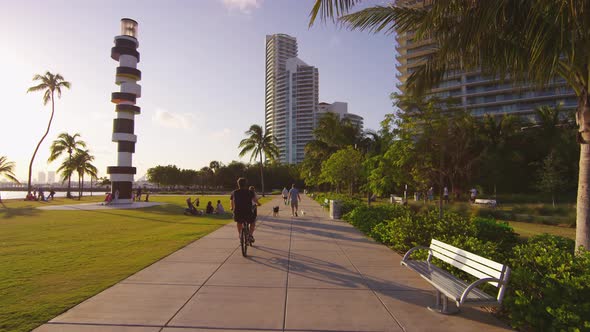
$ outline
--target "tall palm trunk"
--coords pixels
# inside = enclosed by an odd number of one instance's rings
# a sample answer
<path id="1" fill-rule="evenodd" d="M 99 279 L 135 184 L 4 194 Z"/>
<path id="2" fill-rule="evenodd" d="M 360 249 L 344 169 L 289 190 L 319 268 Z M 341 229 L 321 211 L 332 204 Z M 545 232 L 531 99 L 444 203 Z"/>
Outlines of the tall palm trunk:
<path id="1" fill-rule="evenodd" d="M 261 181 L 262 197 L 265 197 L 264 184 L 263 170 L 263 166 L 262 153 L 260 155 L 260 167 Z"/>
<path id="2" fill-rule="evenodd" d="M 82 173 L 81 178 L 81 182 L 79 188 L 80 188 L 79 199 L 80 200 L 83 194 L 84 177 Z"/>
<path id="3" fill-rule="evenodd" d="M 68 184 L 67 193 L 66 197 L 68 198 L 72 198 L 71 193 L 71 173 L 68 177 Z M 69 151 L 69 163 L 71 166 L 72 152 L 72 151 Z"/>
<path id="4" fill-rule="evenodd" d="M 29 166 L 28 179 L 28 183 L 27 187 L 28 193 L 29 195 L 31 192 L 32 187 L 31 183 L 32 171 L 32 166 L 37 152 L 44 139 L 45 139 L 49 132 L 53 117 L 54 117 L 54 94 L 52 90 L 51 95 L 52 109 L 50 119 L 45 133 L 40 140 L 37 145 L 32 156 Z"/>
<path id="5" fill-rule="evenodd" d="M 581 144 L 580 149 L 579 172 L 578 192 L 577 197 L 576 238 L 576 248 L 582 246 L 590 251 L 590 171 L 590 142 Z"/>

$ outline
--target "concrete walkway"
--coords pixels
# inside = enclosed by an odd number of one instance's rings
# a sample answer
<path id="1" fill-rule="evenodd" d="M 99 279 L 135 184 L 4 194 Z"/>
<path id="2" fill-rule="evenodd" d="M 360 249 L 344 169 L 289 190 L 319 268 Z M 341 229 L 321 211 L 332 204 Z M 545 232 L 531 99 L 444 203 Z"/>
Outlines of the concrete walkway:
<path id="1" fill-rule="evenodd" d="M 498 331 L 508 329 L 488 313 L 467 307 L 459 315 L 447 316 L 431 312 L 425 308 L 434 301 L 432 288 L 416 274 L 400 266 L 401 257 L 384 246 L 368 239 L 347 223 L 329 220 L 326 212 L 315 201 L 305 198 L 300 207 L 306 214 L 297 218 L 292 218 L 284 205 L 277 199 L 260 209 L 262 224 L 256 232 L 255 248 L 249 248 L 249 258 L 242 258 L 234 223 L 232 223 L 176 252 L 82 303 L 35 330 L 39 332 L 69 331 L 84 332 L 123 331 L 127 332 L 268 331 Z M 281 204 L 280 217 L 274 218 L 270 216 L 271 207 Z"/>

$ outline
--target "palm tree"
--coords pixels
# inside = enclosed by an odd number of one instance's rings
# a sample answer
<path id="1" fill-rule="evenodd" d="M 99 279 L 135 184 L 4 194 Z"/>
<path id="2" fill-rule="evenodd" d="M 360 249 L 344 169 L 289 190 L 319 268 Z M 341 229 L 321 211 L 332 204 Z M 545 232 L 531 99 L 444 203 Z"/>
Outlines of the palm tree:
<path id="1" fill-rule="evenodd" d="M 65 159 L 57 169 L 56 172 L 61 175 L 62 184 L 63 183 L 69 179 L 76 170 L 76 166 L 74 162 L 74 159 Z"/>
<path id="2" fill-rule="evenodd" d="M 218 161 L 213 160 L 215 161 L 211 161 L 209 165 L 209 167 L 215 174 L 221 167 L 221 163 Z"/>
<path id="3" fill-rule="evenodd" d="M 68 153 L 68 158 L 71 162 L 73 152 L 81 151 L 81 148 L 86 148 L 86 143 L 81 140 L 77 140 L 80 136 L 80 134 L 69 135 L 69 134 L 65 132 L 58 135 L 58 139 L 54 140 L 50 148 L 50 157 L 48 158 L 48 162 L 54 161 L 64 153 Z M 67 197 L 71 199 L 71 176 L 68 180 L 68 184 Z"/>
<path id="4" fill-rule="evenodd" d="M 577 208 L 576 247 L 581 246 L 590 250 L 590 78 L 588 74 L 590 63 L 587 50 L 590 43 L 590 2 L 571 0 L 550 0 L 522 1 L 512 0 L 490 1 L 438 0 L 423 8 L 411 8 L 393 3 L 388 6 L 374 6 L 351 14 L 347 14 L 359 0 L 317 0 L 312 10 L 310 25 L 319 15 L 322 19 L 338 17 L 351 28 L 376 32 L 397 33 L 415 32 L 414 41 L 431 39 L 437 45 L 406 81 L 406 91 L 414 93 L 427 90 L 442 81 L 446 72 L 452 69 L 468 70 L 481 69 L 484 74 L 499 78 L 509 77 L 516 81 L 529 81 L 540 86 L 551 82 L 557 77 L 563 78 L 579 99 L 576 114 L 578 128 L 578 141 L 581 145 L 580 151 Z"/>
<path id="5" fill-rule="evenodd" d="M 84 175 L 87 174 L 91 176 L 91 179 L 97 177 L 97 168 L 90 162 L 94 161 L 94 156 L 90 155 L 88 150 L 81 150 L 76 152 L 72 159 L 72 166 L 78 174 L 79 178 L 79 194 L 78 199 L 80 200 L 83 194 L 83 189 Z"/>
<path id="6" fill-rule="evenodd" d="M 547 146 L 551 146 L 555 147 L 560 144 L 559 137 L 564 127 L 566 128 L 570 127 L 573 122 L 570 119 L 571 114 L 563 110 L 561 106 L 554 107 L 546 106 L 542 106 L 535 109 L 535 113 L 537 117 L 536 124 L 530 127 L 540 130 L 540 136 Z"/>
<path id="7" fill-rule="evenodd" d="M 2 176 L 16 183 L 20 183 L 14 174 L 15 163 L 8 160 L 6 156 L 0 156 L 0 176 Z"/>
<path id="8" fill-rule="evenodd" d="M 249 153 L 251 153 L 250 163 L 251 161 L 259 157 L 261 180 L 262 195 L 264 198 L 263 158 L 263 153 L 269 160 L 274 160 L 278 158 L 279 154 L 279 150 L 275 143 L 275 138 L 268 132 L 264 133 L 262 127 L 259 125 L 253 124 L 245 133 L 248 137 L 242 140 L 238 146 L 242 149 L 239 154 L 240 158 Z"/>
<path id="9" fill-rule="evenodd" d="M 65 80 L 60 74 L 53 74 L 48 71 L 42 76 L 37 74 L 33 77 L 33 81 L 41 81 L 38 85 L 31 87 L 26 91 L 28 92 L 44 91 L 43 98 L 43 104 L 46 105 L 51 100 L 51 114 L 46 131 L 38 143 L 35 149 L 30 162 L 28 176 L 28 182 L 27 189 L 29 194 L 32 188 L 31 183 L 32 171 L 32 167 L 37 151 L 49 132 L 54 115 L 55 105 L 55 93 L 57 93 L 57 97 L 61 99 L 62 88 L 70 88 L 71 84 Z"/>

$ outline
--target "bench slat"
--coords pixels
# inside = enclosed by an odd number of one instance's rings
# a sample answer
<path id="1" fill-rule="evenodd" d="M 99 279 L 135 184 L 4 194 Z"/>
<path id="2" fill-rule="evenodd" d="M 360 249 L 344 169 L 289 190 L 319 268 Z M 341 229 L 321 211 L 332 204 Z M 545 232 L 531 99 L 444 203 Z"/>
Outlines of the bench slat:
<path id="1" fill-rule="evenodd" d="M 455 265 L 456 261 L 455 260 L 444 255 L 439 254 L 438 255 L 436 251 L 434 251 L 434 256 L 439 259 L 445 262 L 457 267 L 466 272 L 480 279 L 489 277 L 488 275 L 467 265 L 459 266 Z M 498 283 L 494 282 L 489 282 L 489 284 L 494 285 L 492 286 L 498 287 Z"/>
<path id="2" fill-rule="evenodd" d="M 504 265 L 493 261 L 472 253 L 450 245 L 432 238 L 431 245 L 434 244 L 438 246 L 446 249 L 450 251 L 455 252 L 460 255 L 490 267 L 498 271 L 504 271 Z"/>
<path id="3" fill-rule="evenodd" d="M 476 261 L 472 260 L 453 252 L 441 247 L 431 245 L 431 248 L 435 257 L 442 259 L 440 256 L 443 255 L 453 260 L 453 261 L 449 263 L 458 268 L 467 272 L 472 273 L 464 269 L 466 266 L 479 271 L 485 276 L 475 275 L 480 278 L 491 277 L 499 279 L 503 278 L 502 277 L 503 271 L 499 271 L 482 264 Z"/>
<path id="4" fill-rule="evenodd" d="M 444 294 L 454 300 L 459 301 L 463 292 L 468 286 L 468 284 L 442 269 L 432 264 L 422 261 L 408 261 L 403 263 L 409 268 L 415 271 Z M 493 303 L 497 302 L 495 298 L 475 287 L 468 295 L 467 300 L 469 302 L 478 302 Z"/>

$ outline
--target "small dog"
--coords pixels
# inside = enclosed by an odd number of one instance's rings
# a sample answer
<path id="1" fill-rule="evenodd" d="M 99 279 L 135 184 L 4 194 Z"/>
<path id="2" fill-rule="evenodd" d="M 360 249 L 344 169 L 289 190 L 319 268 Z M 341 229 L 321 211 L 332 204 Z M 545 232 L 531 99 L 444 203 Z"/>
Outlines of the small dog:
<path id="1" fill-rule="evenodd" d="M 305 216 L 305 212 L 306 211 L 302 210 L 300 212 L 302 216 Z"/>
<path id="2" fill-rule="evenodd" d="M 273 217 L 277 217 L 279 214 L 279 206 L 274 206 L 273 209 Z"/>

